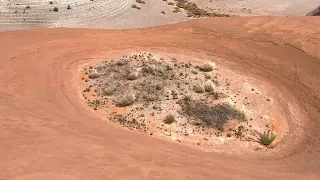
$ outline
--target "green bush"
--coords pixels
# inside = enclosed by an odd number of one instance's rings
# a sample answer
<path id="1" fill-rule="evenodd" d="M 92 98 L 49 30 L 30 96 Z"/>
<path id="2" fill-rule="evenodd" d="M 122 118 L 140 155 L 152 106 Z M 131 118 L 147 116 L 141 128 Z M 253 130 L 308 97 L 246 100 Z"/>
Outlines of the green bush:
<path id="1" fill-rule="evenodd" d="M 272 132 L 269 130 L 265 131 L 262 135 L 261 133 L 259 139 L 260 144 L 264 145 L 265 146 L 270 147 L 270 146 L 274 140 L 275 140 L 277 136 Z"/>

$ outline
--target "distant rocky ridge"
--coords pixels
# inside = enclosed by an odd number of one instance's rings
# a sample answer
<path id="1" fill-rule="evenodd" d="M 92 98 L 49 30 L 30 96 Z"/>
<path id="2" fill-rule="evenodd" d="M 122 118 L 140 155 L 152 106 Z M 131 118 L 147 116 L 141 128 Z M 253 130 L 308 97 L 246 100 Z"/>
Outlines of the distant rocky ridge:
<path id="1" fill-rule="evenodd" d="M 308 16 L 320 16 L 320 6 L 317 7 L 317 8 L 305 15 Z"/>

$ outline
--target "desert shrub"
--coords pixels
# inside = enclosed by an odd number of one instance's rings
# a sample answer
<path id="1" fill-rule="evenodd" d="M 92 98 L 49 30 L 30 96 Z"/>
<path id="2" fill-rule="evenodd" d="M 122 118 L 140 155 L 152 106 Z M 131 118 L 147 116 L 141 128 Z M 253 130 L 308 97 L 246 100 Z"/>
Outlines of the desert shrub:
<path id="1" fill-rule="evenodd" d="M 235 132 L 235 136 L 238 138 L 240 138 L 240 139 L 244 137 L 243 133 L 244 127 L 243 126 L 239 126 Z"/>
<path id="2" fill-rule="evenodd" d="M 102 95 L 107 96 L 113 95 L 116 90 L 117 89 L 113 86 L 109 86 L 103 89 L 102 90 Z"/>
<path id="3" fill-rule="evenodd" d="M 30 9 L 30 6 L 28 5 L 24 8 L 29 9 Z"/>
<path id="4" fill-rule="evenodd" d="M 71 6 L 69 5 L 68 4 L 67 9 L 71 9 Z"/>
<path id="5" fill-rule="evenodd" d="M 224 95 L 223 93 L 220 93 L 213 91 L 212 90 L 211 94 L 214 100 L 217 100 L 225 96 Z"/>
<path id="6" fill-rule="evenodd" d="M 183 98 L 183 99 L 186 103 L 190 103 L 193 99 L 191 95 L 185 95 Z"/>
<path id="7" fill-rule="evenodd" d="M 199 84 L 195 86 L 194 87 L 194 91 L 197 93 L 204 93 L 205 92 L 205 88 L 203 84 Z"/>
<path id="8" fill-rule="evenodd" d="M 216 66 L 214 62 L 209 62 L 205 63 L 202 67 L 201 65 L 200 70 L 205 72 L 209 72 L 213 70 L 214 70 L 215 66 Z"/>
<path id="9" fill-rule="evenodd" d="M 269 130 L 265 131 L 263 134 L 259 134 L 259 143 L 265 146 L 269 147 L 274 140 L 275 140 L 277 136 L 272 132 Z"/>
<path id="10" fill-rule="evenodd" d="M 214 90 L 213 85 L 214 84 L 210 81 L 208 81 L 204 84 L 204 88 L 206 92 L 212 92 Z"/>
<path id="11" fill-rule="evenodd" d="M 235 118 L 241 121 L 247 121 L 247 119 L 246 115 L 244 111 L 239 111 L 236 116 Z"/>
<path id="12" fill-rule="evenodd" d="M 211 81 L 217 86 L 221 85 L 220 84 L 218 80 L 216 79 L 212 79 Z"/>
<path id="13" fill-rule="evenodd" d="M 134 4 L 130 7 L 135 8 L 139 10 L 142 9 L 140 7 L 135 4 Z"/>
<path id="14" fill-rule="evenodd" d="M 126 94 L 123 96 L 118 99 L 120 100 L 117 100 L 116 105 L 116 106 L 121 107 L 129 106 L 133 104 L 136 98 L 136 97 L 133 93 L 130 93 Z"/>
<path id="15" fill-rule="evenodd" d="M 156 90 L 162 90 L 163 89 L 163 85 L 162 84 L 158 84 L 155 86 Z"/>
<path id="16" fill-rule="evenodd" d="M 125 60 L 123 59 L 121 59 L 115 63 L 117 66 L 123 66 L 127 64 L 128 62 Z M 135 4 L 130 7 L 134 8 L 137 8 L 137 6 Z"/>
<path id="17" fill-rule="evenodd" d="M 155 67 L 153 66 L 149 66 L 151 65 L 144 67 L 142 68 L 142 72 L 149 74 L 154 74 L 155 69 L 154 71 Z"/>
<path id="18" fill-rule="evenodd" d="M 175 117 L 171 114 L 170 114 L 166 116 L 163 121 L 165 124 L 173 124 L 171 123 L 175 122 Z"/>
<path id="19" fill-rule="evenodd" d="M 181 12 L 181 11 L 179 7 L 175 7 L 173 11 L 173 13 L 177 13 Z"/>
<path id="20" fill-rule="evenodd" d="M 135 80 L 139 78 L 139 72 L 138 71 L 134 71 L 132 72 L 127 75 L 127 79 L 130 80 Z"/>
<path id="21" fill-rule="evenodd" d="M 160 98 L 159 97 L 157 94 L 147 93 L 149 94 L 145 94 L 143 97 L 147 102 L 156 101 Z"/>
<path id="22" fill-rule="evenodd" d="M 53 4 L 53 1 L 50 1 L 49 4 Z"/>
<path id="23" fill-rule="evenodd" d="M 89 88 L 85 88 L 87 89 L 83 90 L 83 92 L 90 92 L 91 89 Z"/>
<path id="24" fill-rule="evenodd" d="M 99 77 L 100 75 L 99 74 L 94 72 L 95 73 L 90 73 L 88 76 L 88 78 L 93 79 L 95 79 Z"/>
<path id="25" fill-rule="evenodd" d="M 191 103 L 187 103 L 182 106 L 182 111 L 187 115 L 202 121 L 203 122 L 207 125 L 212 126 L 214 126 L 220 129 L 222 129 L 224 124 L 228 121 L 226 120 L 235 119 L 242 121 L 244 119 L 241 111 L 237 110 L 236 108 L 232 106 L 228 103 L 224 103 L 220 104 L 214 106 L 199 102 L 189 102 Z"/>
<path id="26" fill-rule="evenodd" d="M 168 2 L 168 5 L 172 5 L 173 7 L 174 3 L 172 2 Z"/>
<path id="27" fill-rule="evenodd" d="M 145 1 L 140 0 L 136 0 L 137 3 L 145 4 Z"/>
<path id="28" fill-rule="evenodd" d="M 59 11 L 58 7 L 54 7 L 53 10 L 54 12 L 58 12 Z"/>
<path id="29" fill-rule="evenodd" d="M 163 14 L 166 14 L 164 10 L 160 12 Z"/>
<path id="30" fill-rule="evenodd" d="M 192 2 L 188 2 L 187 0 L 175 0 L 179 2 L 177 2 L 177 6 L 186 10 L 187 12 L 188 17 L 192 17 L 190 16 L 197 17 L 202 17 L 206 16 L 211 17 L 227 17 L 231 16 L 227 14 L 215 13 L 210 13 L 204 10 L 199 8 L 196 4 Z"/>

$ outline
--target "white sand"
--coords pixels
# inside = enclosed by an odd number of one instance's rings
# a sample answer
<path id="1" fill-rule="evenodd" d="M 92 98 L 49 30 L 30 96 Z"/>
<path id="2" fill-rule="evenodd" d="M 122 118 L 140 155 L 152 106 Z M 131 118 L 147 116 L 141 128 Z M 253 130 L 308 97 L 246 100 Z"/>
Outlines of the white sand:
<path id="1" fill-rule="evenodd" d="M 53 0 L 53 4 L 49 4 L 50 0 L 0 0 L 0 31 L 24 29 L 39 27 L 74 27 L 97 28 L 119 29 L 130 28 L 140 28 L 160 25 L 184 21 L 188 19 L 184 12 L 178 13 L 173 13 L 173 6 L 169 6 L 167 2 L 173 2 L 173 0 L 169 0 L 166 2 L 162 0 L 145 0 L 146 4 L 139 4 L 132 0 Z M 255 15 L 305 15 L 319 5 L 319 0 L 228 0 L 191 0 L 197 3 L 200 7 L 217 12 L 226 13 L 234 15 L 254 16 Z M 141 10 L 131 8 L 132 4 L 137 4 Z M 58 7 L 59 12 L 53 12 L 53 7 Z M 66 10 L 68 5 L 73 9 Z M 159 13 L 164 10 L 165 14 Z M 29 5 L 29 9 L 25 8 Z"/>

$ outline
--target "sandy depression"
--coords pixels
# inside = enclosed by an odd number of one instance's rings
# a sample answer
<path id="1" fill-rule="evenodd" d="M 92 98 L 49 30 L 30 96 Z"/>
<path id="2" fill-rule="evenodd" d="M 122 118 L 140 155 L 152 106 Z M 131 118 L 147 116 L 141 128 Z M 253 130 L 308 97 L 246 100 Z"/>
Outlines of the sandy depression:
<path id="1" fill-rule="evenodd" d="M 4 31 L 40 27 L 56 27 L 53 22 L 65 22 L 53 15 L 47 20 L 41 22 L 17 23 L 14 18 L 5 18 L 12 10 L 4 10 L 6 1 L 1 1 L 1 30 L 6 32 L 0 32 L 0 179 L 28 180 L 35 179 L 176 179 L 320 179 L 320 173 L 320 88 L 320 20 L 316 17 L 228 17 L 193 19 L 188 21 L 183 12 L 170 15 L 171 9 L 165 9 L 170 13 L 162 14 L 162 7 L 157 11 L 155 16 L 166 15 L 154 24 L 137 21 L 136 28 L 185 21 L 181 23 L 138 29 L 116 30 L 60 28 L 48 29 L 44 28 L 16 31 Z M 83 83 L 81 79 L 84 68 L 96 63 L 134 53 L 146 52 L 162 56 L 176 57 L 179 62 L 194 61 L 201 64 L 207 61 L 215 61 L 218 67 L 222 67 L 241 77 L 252 78 L 274 100 L 281 111 L 281 120 L 274 124 L 278 134 L 283 133 L 276 146 L 259 150 L 247 150 L 236 145 L 210 148 L 200 145 L 174 141 L 147 133 L 131 130 L 106 120 L 102 115 L 88 106 L 82 97 Z M 93 20 L 83 19 L 80 15 L 68 18 L 73 27 L 90 27 L 99 24 L 100 28 L 116 28 L 118 22 L 121 29 L 128 22 L 128 28 L 133 28 L 134 21 L 124 21 L 122 25 L 120 20 L 108 15 L 113 21 L 104 21 L 107 14 L 102 14 Z M 115 14 L 119 13 L 119 18 L 134 10 L 131 1 L 119 1 L 117 7 L 113 6 Z M 140 13 L 145 18 L 153 18 L 146 15 L 142 4 Z M 169 8 L 163 1 L 159 2 L 163 8 Z M 307 11 L 297 15 L 306 15 Z M 58 26 L 69 27 L 60 23 Z"/>

